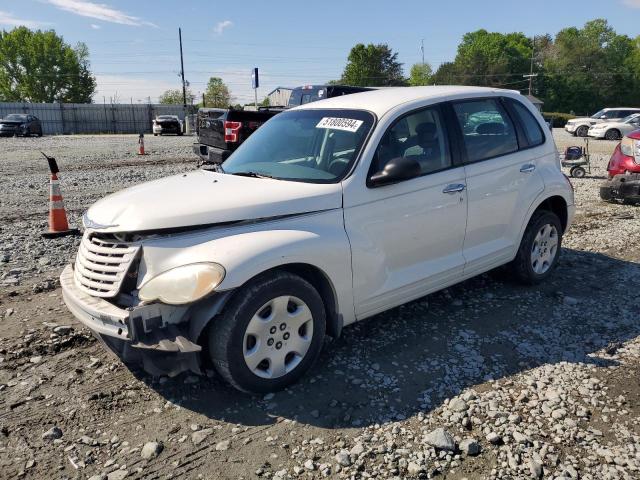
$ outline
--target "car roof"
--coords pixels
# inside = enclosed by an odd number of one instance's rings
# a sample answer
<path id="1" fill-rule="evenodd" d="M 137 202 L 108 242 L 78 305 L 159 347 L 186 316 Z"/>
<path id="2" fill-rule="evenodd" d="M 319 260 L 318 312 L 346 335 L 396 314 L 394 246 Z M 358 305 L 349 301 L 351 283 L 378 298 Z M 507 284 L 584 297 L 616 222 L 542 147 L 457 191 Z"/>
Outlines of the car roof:
<path id="1" fill-rule="evenodd" d="M 602 109 L 605 111 L 622 110 L 629 110 L 636 111 L 640 112 L 640 108 L 636 107 L 614 107 L 612 108 L 606 108 Z"/>
<path id="2" fill-rule="evenodd" d="M 401 104 L 418 102 L 426 100 L 439 100 L 443 101 L 461 98 L 505 95 L 522 97 L 518 91 L 484 87 L 456 86 L 424 86 L 422 87 L 393 87 L 340 96 L 305 104 L 291 110 L 324 109 L 355 109 L 368 110 L 381 117 L 395 107 Z"/>

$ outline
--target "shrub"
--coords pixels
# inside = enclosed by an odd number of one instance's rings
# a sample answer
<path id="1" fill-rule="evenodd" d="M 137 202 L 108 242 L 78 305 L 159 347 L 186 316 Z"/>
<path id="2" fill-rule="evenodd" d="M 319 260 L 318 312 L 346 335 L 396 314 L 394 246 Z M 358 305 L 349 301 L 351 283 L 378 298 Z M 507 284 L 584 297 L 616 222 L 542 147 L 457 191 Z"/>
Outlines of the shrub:
<path id="1" fill-rule="evenodd" d="M 564 127 L 568 120 L 575 118 L 575 116 L 567 113 L 555 112 L 543 112 L 542 115 L 546 121 L 551 121 L 553 127 L 562 128 Z"/>

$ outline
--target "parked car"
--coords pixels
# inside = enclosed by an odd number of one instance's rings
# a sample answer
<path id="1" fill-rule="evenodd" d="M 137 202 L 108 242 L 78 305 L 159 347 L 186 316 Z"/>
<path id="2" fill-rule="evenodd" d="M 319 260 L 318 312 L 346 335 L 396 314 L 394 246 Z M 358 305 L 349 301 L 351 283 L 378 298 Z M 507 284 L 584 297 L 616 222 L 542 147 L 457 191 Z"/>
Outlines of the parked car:
<path id="1" fill-rule="evenodd" d="M 608 178 L 600 187 L 600 195 L 603 200 L 610 201 L 622 201 L 626 203 L 640 203 L 640 130 L 637 130 L 624 137 L 620 143 L 616 147 L 607 166 Z"/>
<path id="2" fill-rule="evenodd" d="M 630 115 L 619 121 L 609 121 L 595 124 L 589 128 L 588 135 L 594 138 L 612 140 L 619 140 L 624 136 L 640 128 L 640 113 L 636 113 Z"/>
<path id="3" fill-rule="evenodd" d="M 154 136 L 161 135 L 169 133 L 171 134 L 175 134 L 179 136 L 183 135 L 183 123 L 178 116 L 174 115 L 158 115 L 153 121 L 152 130 Z"/>
<path id="4" fill-rule="evenodd" d="M 40 120 L 35 116 L 27 114 L 9 114 L 5 118 L 0 120 L 0 136 L 27 136 L 36 135 L 40 138 L 43 134 L 42 127 Z"/>
<path id="5" fill-rule="evenodd" d="M 371 90 L 371 88 L 362 87 L 315 85 L 308 85 L 294 88 L 287 106 L 278 106 L 262 107 L 257 111 L 211 108 L 199 108 L 197 123 L 198 129 L 198 142 L 193 145 L 193 150 L 204 162 L 219 164 L 223 162 L 253 133 L 265 122 L 286 109 L 318 100 Z"/>
<path id="6" fill-rule="evenodd" d="M 287 107 L 291 108 L 309 103 L 315 101 L 322 100 L 339 96 L 373 90 L 373 88 L 365 87 L 338 85 L 305 85 L 293 89 L 290 96 Z"/>
<path id="7" fill-rule="evenodd" d="M 206 355 L 223 378 L 242 391 L 263 392 L 281 389 L 299 379 L 317 359 L 326 335 L 338 337 L 343 327 L 505 264 L 518 280 L 530 285 L 545 281 L 557 266 L 562 238 L 574 216 L 573 190 L 559 167 L 554 140 L 533 105 L 517 92 L 477 87 L 411 87 L 365 92 L 312 103 L 280 113 L 264 124 L 223 164 L 224 172 L 198 170 L 135 186 L 97 201 L 84 216 L 85 231 L 74 266 L 65 267 L 61 277 L 64 300 L 73 314 L 127 362 L 139 361 L 152 374 L 197 370 Z M 463 132 L 468 117 L 489 118 L 488 126 L 499 122 L 503 129 L 476 127 L 474 132 Z"/>
<path id="8" fill-rule="evenodd" d="M 209 108 L 200 108 L 197 117 L 198 142 L 193 144 L 193 150 L 204 162 L 218 164 L 223 162 L 254 132 L 265 122 L 283 110 L 281 109 L 261 109 L 257 111 L 248 111 L 231 109 Z"/>
<path id="9" fill-rule="evenodd" d="M 640 108 L 606 108 L 599 111 L 590 117 L 581 117 L 568 120 L 565 126 L 565 130 L 575 136 L 586 137 L 591 126 L 601 123 L 614 121 L 618 121 L 635 113 L 640 113 Z"/>

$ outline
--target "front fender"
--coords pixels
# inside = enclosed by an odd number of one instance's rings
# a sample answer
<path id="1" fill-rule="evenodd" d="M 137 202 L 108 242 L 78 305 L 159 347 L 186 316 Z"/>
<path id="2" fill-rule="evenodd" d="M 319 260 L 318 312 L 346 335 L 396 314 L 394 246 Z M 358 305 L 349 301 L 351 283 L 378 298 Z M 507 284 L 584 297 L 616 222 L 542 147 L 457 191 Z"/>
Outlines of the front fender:
<path id="1" fill-rule="evenodd" d="M 345 325 L 354 321 L 351 270 L 351 256 L 349 243 L 344 229 L 342 209 L 335 209 L 322 212 L 294 216 L 283 219 L 256 223 L 249 225 L 226 228 L 214 228 L 203 231 L 155 239 L 143 242 L 142 255 L 138 278 L 138 285 L 169 269 L 196 262 L 217 262 L 226 269 L 226 276 L 216 291 L 229 291 L 242 286 L 248 281 L 266 270 L 289 264 L 303 264 L 310 265 L 322 271 L 331 284 L 336 297 L 338 313 L 343 315 Z"/>

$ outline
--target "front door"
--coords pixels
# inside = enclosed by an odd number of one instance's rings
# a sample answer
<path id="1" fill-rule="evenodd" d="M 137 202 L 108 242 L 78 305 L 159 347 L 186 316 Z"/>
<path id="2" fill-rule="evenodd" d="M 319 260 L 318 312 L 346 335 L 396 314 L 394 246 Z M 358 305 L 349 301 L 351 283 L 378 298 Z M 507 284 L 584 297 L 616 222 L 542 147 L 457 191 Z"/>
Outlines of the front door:
<path id="1" fill-rule="evenodd" d="M 357 318 L 363 318 L 419 297 L 453 282 L 461 276 L 464 268 L 463 248 L 467 210 L 464 167 L 453 165 L 448 133 L 439 106 L 432 106 L 405 115 L 391 125 L 380 142 L 372 161 L 370 175 L 382 169 L 389 159 L 400 156 L 411 157 L 420 163 L 422 175 L 395 184 L 376 187 L 362 187 L 366 190 L 354 205 L 345 198 L 345 227 L 352 246 L 352 258 L 355 310 Z"/>

